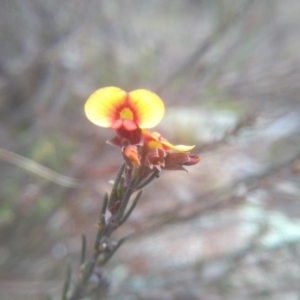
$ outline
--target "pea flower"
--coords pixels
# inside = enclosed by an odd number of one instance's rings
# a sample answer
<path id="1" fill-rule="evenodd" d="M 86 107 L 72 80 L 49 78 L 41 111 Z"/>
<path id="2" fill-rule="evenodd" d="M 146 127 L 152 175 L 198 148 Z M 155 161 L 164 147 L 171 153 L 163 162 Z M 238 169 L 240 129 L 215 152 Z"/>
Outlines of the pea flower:
<path id="1" fill-rule="evenodd" d="M 115 87 L 105 87 L 94 92 L 88 99 L 85 105 L 85 112 L 88 119 L 95 124 L 102 127 L 114 129 L 116 132 L 116 136 L 107 142 L 120 147 L 123 157 L 129 168 L 135 168 L 140 170 L 139 176 L 145 178 L 154 170 L 161 171 L 162 169 L 171 170 L 185 170 L 183 165 L 192 165 L 200 162 L 200 157 L 188 152 L 194 148 L 194 146 L 176 145 L 172 144 L 159 133 L 155 132 L 150 132 L 148 129 L 157 125 L 163 118 L 165 109 L 164 104 L 158 95 L 148 90 L 142 89 L 126 92 L 119 88 Z"/>

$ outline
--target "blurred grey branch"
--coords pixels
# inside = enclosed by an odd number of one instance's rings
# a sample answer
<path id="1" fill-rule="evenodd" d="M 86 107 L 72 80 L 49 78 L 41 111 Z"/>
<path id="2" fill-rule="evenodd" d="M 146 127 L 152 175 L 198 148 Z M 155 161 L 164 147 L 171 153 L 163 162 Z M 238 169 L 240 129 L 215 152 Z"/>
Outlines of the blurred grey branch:
<path id="1" fill-rule="evenodd" d="M 62 175 L 34 161 L 7 150 L 0 148 L 0 160 L 2 160 L 15 165 L 27 171 L 31 172 L 59 185 L 70 188 L 78 187 L 79 181 L 76 179 Z"/>
<path id="2" fill-rule="evenodd" d="M 255 2 L 255 0 L 246 0 L 242 8 L 240 7 L 236 10 L 227 15 L 225 20 L 221 20 L 216 26 L 215 30 L 203 41 L 196 47 L 193 53 L 189 55 L 184 62 L 180 65 L 178 69 L 167 78 L 165 82 L 156 88 L 156 92 L 161 93 L 165 89 L 178 77 L 187 72 L 195 66 L 199 61 L 204 54 L 212 47 L 213 47 L 222 36 L 229 31 L 232 26 L 237 26 L 237 23 L 242 20 L 249 11 L 251 7 Z M 222 3 L 218 5 L 223 5 Z"/>

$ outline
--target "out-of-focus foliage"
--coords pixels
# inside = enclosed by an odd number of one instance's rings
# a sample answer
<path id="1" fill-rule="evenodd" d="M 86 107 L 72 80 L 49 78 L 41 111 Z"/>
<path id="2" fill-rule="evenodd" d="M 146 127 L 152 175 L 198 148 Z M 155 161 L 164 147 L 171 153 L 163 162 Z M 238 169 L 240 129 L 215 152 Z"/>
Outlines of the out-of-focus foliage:
<path id="1" fill-rule="evenodd" d="M 300 84 L 300 4 L 298 0 L 231 0 L 227 1 L 191 0 L 135 0 L 131 1 L 101 0 L 0 0 L 0 123 L 0 227 L 0 299 L 44 299 L 48 296 L 60 297 L 68 256 L 75 262 L 80 252 L 80 235 L 85 232 L 91 249 L 104 192 L 110 189 L 109 180 L 114 178 L 121 161 L 120 153 L 104 144 L 113 135 L 89 123 L 84 116 L 83 107 L 88 96 L 99 87 L 116 86 L 128 91 L 140 88 L 152 89 L 165 101 L 167 113 L 158 130 L 174 144 L 196 144 L 196 149 L 202 157 L 202 163 L 186 172 L 164 174 L 146 189 L 143 197 L 120 236 L 132 229 L 138 232 L 109 263 L 107 272 L 112 281 L 111 299 L 264 299 L 290 300 L 299 298 L 300 268 L 298 262 L 300 254 L 299 242 L 300 176 Z M 56 173 L 34 172 L 37 162 Z M 57 173 L 70 178 L 62 177 L 52 178 Z"/>

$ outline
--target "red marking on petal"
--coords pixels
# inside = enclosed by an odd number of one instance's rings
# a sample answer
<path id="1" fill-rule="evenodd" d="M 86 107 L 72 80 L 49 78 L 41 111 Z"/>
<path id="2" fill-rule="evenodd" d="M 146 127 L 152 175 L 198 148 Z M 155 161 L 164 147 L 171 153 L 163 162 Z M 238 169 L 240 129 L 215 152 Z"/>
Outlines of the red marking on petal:
<path id="1" fill-rule="evenodd" d="M 122 119 L 118 119 L 114 121 L 113 122 L 111 126 L 110 126 L 111 128 L 116 130 L 122 127 L 123 123 L 123 120 Z"/>
<path id="2" fill-rule="evenodd" d="M 124 120 L 123 121 L 123 125 L 124 129 L 129 130 L 127 131 L 132 131 L 136 129 L 137 129 L 137 125 L 134 121 L 126 119 Z"/>

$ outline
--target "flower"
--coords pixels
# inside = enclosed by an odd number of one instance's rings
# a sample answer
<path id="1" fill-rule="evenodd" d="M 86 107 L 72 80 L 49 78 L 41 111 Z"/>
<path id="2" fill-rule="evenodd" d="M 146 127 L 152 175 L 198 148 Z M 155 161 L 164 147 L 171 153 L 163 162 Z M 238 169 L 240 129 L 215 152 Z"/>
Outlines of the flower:
<path id="1" fill-rule="evenodd" d="M 155 93 L 144 89 L 139 89 L 128 93 L 117 87 L 106 87 L 97 90 L 89 97 L 85 105 L 85 112 L 88 119 L 95 124 L 102 127 L 108 127 L 117 130 L 125 129 L 127 131 L 132 131 L 138 128 L 151 128 L 157 125 L 163 118 L 165 109 L 163 102 Z"/>
<path id="2" fill-rule="evenodd" d="M 142 131 L 144 142 L 142 151 L 140 151 L 144 159 L 143 161 L 145 166 L 152 170 L 156 169 L 161 172 L 161 169 L 172 170 L 185 170 L 184 165 L 192 165 L 197 163 L 201 160 L 199 156 L 187 153 L 196 146 L 176 145 L 172 144 L 162 137 L 160 133 L 154 132 L 150 132 L 144 129 Z"/>
<path id="3" fill-rule="evenodd" d="M 156 94 L 144 89 L 139 89 L 128 93 L 116 87 L 106 87 L 97 90 L 89 97 L 85 105 L 85 112 L 88 119 L 96 125 L 108 128 L 113 128 L 116 132 L 116 136 L 107 142 L 111 144 L 120 147 L 123 157 L 130 173 L 134 169 L 135 174 L 140 182 L 152 173 L 163 169 L 168 170 L 185 170 L 183 166 L 187 166 L 197 164 L 201 158 L 197 155 L 188 152 L 196 146 L 177 145 L 173 145 L 159 133 L 155 132 L 151 132 L 147 129 L 153 127 L 159 123 L 163 117 L 165 108 L 163 102 Z"/>
<path id="4" fill-rule="evenodd" d="M 164 138 L 162 137 L 160 133 L 154 132 L 152 133 L 147 130 L 142 130 L 142 132 L 145 142 L 148 146 L 150 149 L 157 148 L 161 148 L 165 150 L 176 150 L 181 152 L 185 152 L 189 151 L 195 147 L 193 144 L 193 146 L 179 145 L 173 145 Z"/>

